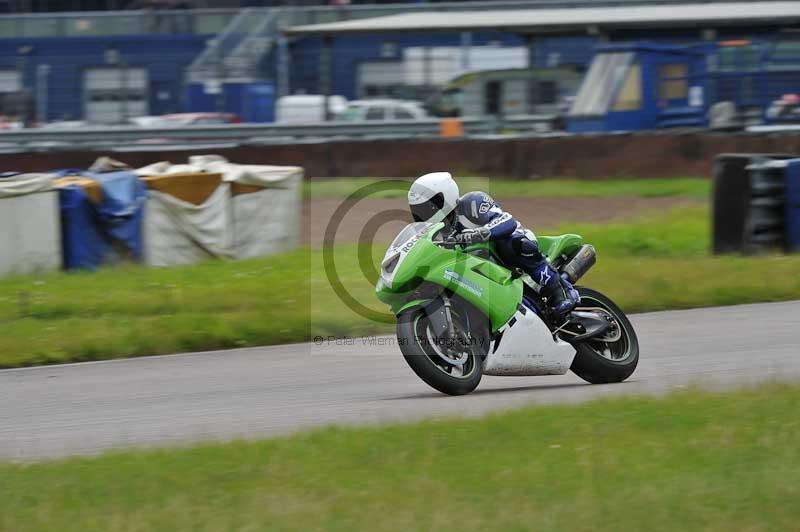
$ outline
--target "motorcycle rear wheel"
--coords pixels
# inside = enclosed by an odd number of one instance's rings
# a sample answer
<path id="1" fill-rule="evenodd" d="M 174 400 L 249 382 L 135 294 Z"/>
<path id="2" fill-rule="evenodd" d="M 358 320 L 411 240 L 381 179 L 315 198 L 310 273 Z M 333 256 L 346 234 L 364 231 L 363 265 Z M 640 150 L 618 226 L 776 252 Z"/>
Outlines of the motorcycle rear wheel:
<path id="1" fill-rule="evenodd" d="M 626 380 L 635 370 L 638 364 L 639 354 L 638 339 L 632 325 L 626 315 L 610 298 L 595 290 L 581 286 L 576 288 L 582 298 L 576 310 L 601 311 L 607 313 L 616 325 L 617 329 L 613 329 L 602 338 L 588 340 L 573 344 L 577 352 L 570 369 L 584 380 L 592 384 L 617 383 Z M 604 338 L 617 338 L 613 341 L 604 341 Z"/>
<path id="2" fill-rule="evenodd" d="M 460 343 L 454 341 L 437 339 L 433 334 L 429 321 L 422 308 L 399 315 L 397 325 L 397 335 L 398 343 L 405 360 L 416 375 L 431 387 L 447 395 L 464 395 L 473 391 L 478 385 L 482 377 L 483 354 L 480 348 L 480 342 L 472 340 Z M 457 331 L 465 331 L 467 326 L 454 308 L 453 315 L 453 323 Z"/>

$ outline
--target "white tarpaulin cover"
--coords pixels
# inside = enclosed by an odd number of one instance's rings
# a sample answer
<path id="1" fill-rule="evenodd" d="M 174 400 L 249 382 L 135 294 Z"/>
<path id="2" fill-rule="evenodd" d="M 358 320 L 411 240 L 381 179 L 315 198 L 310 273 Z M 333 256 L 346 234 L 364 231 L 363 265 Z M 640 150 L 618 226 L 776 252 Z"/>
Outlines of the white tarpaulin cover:
<path id="1" fill-rule="evenodd" d="M 281 251 L 289 250 L 295 247 L 299 241 L 301 220 L 301 210 L 299 186 L 287 182 L 288 187 L 284 189 L 267 188 L 260 191 L 233 196 L 234 254 L 236 258 L 244 258 L 262 256 Z"/>
<path id="2" fill-rule="evenodd" d="M 166 266 L 192 263 L 209 258 L 232 258 L 232 226 L 230 216 L 230 185 L 222 184 L 202 205 L 195 205 L 158 191 L 149 190 L 149 199 L 145 211 L 145 261 L 149 266 Z"/>
<path id="3" fill-rule="evenodd" d="M 21 174 L 7 178 L 0 178 L 0 275 L 58 269 L 61 264 L 61 234 L 57 192 L 52 189 L 53 176 L 46 174 Z"/>
<path id="4" fill-rule="evenodd" d="M 304 170 L 300 167 L 288 166 L 254 165 L 243 165 L 230 162 L 222 156 L 214 155 L 190 156 L 188 164 L 174 164 L 164 161 L 155 163 L 138 169 L 133 172 L 141 176 L 152 176 L 191 173 L 219 173 L 223 175 L 223 181 L 262 187 L 279 187 L 283 182 L 296 178 L 302 178 Z"/>
<path id="5" fill-rule="evenodd" d="M 290 249 L 297 245 L 300 233 L 302 168 L 261 165 L 237 165 L 217 155 L 192 156 L 187 164 L 156 163 L 134 171 L 141 176 L 155 176 L 194 173 L 221 173 L 223 182 L 215 193 L 201 205 L 193 205 L 168 195 L 151 190 L 149 203 L 145 213 L 146 225 L 145 241 L 147 262 L 152 265 L 182 264 L 213 256 L 239 258 L 254 257 Z"/>
<path id="6" fill-rule="evenodd" d="M 0 198 L 19 196 L 48 191 L 53 189 L 53 184 L 54 176 L 50 174 L 31 173 L 27 174 L 19 174 L 0 178 Z"/>

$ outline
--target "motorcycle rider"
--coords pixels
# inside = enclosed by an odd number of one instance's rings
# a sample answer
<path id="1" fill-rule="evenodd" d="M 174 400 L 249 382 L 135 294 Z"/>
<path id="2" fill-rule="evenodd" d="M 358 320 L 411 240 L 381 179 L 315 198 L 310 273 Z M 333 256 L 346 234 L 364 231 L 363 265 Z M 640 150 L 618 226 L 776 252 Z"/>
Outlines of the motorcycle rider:
<path id="1" fill-rule="evenodd" d="M 448 171 L 425 174 L 414 181 L 408 193 L 408 202 L 414 220 L 431 223 L 444 222 L 453 230 L 451 237 L 455 242 L 466 245 L 481 242 L 494 242 L 497 253 L 504 264 L 513 268 L 519 268 L 529 275 L 539 286 L 538 294 L 547 298 L 548 304 L 556 315 L 562 317 L 573 309 L 579 301 L 578 293 L 548 262 L 539 249 L 535 235 L 502 209 L 488 194 L 478 191 L 469 192 L 460 197 L 458 185 Z"/>

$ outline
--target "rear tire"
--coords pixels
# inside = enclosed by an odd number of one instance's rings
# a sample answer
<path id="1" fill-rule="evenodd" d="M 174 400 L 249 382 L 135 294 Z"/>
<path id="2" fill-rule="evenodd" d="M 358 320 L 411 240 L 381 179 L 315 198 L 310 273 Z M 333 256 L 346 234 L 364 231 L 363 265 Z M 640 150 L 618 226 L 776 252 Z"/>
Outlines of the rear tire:
<path id="1" fill-rule="evenodd" d="M 443 357 L 444 349 L 431 338 L 428 319 L 423 309 L 419 308 L 399 315 L 397 325 L 397 340 L 404 358 L 416 375 L 432 388 L 449 395 L 464 395 L 473 391 L 478 385 L 482 377 L 483 354 L 480 348 L 482 341 L 470 341 L 466 352 L 466 360 L 461 366 L 449 365 Z M 459 330 L 460 321 L 454 312 L 454 324 Z"/>
<path id="2" fill-rule="evenodd" d="M 585 309 L 598 308 L 608 313 L 619 326 L 619 340 L 612 342 L 606 342 L 596 339 L 592 339 L 573 344 L 577 352 L 570 369 L 581 378 L 592 384 L 615 383 L 621 382 L 628 378 L 635 370 L 638 364 L 639 352 L 638 339 L 631 323 L 623 311 L 610 299 L 598 291 L 583 287 L 576 287 L 581 297 L 581 302 L 576 309 Z"/>

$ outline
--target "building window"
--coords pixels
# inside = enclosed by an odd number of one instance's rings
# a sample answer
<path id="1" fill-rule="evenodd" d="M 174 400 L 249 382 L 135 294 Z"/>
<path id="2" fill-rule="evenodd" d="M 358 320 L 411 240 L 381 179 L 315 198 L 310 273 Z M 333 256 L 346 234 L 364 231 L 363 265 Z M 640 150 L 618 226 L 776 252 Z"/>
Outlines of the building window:
<path id="1" fill-rule="evenodd" d="M 532 99 L 532 104 L 537 105 L 553 104 L 557 103 L 558 95 L 558 84 L 556 81 L 548 80 L 544 80 L 533 84 L 534 92 Z"/>
<path id="2" fill-rule="evenodd" d="M 398 52 L 396 42 L 386 41 L 381 44 L 381 48 L 380 55 L 383 58 L 392 58 L 396 57 Z"/>
<path id="3" fill-rule="evenodd" d="M 709 56 L 709 69 L 721 71 L 753 71 L 759 69 L 761 52 L 760 47 L 754 44 L 748 44 L 746 45 L 721 45 L 716 54 Z"/>
<path id="4" fill-rule="evenodd" d="M 688 98 L 688 69 L 686 64 L 669 64 L 658 67 L 659 83 L 659 88 L 658 92 L 660 101 L 680 100 Z"/>
<path id="5" fill-rule="evenodd" d="M 594 59 L 575 99 L 570 114 L 576 116 L 596 116 L 603 115 L 608 111 L 615 93 L 629 93 L 634 100 L 641 100 L 641 88 L 640 83 L 636 82 L 640 76 L 638 65 L 633 73 L 633 53 L 629 52 L 623 53 L 599 53 Z M 623 79 L 625 86 L 621 91 L 617 90 L 623 85 Z"/>
<path id="6" fill-rule="evenodd" d="M 768 70 L 796 70 L 800 65 L 800 39 L 795 40 L 782 40 L 776 44 L 769 59 Z"/>
<path id="7" fill-rule="evenodd" d="M 634 63 L 630 67 L 626 78 L 620 90 L 615 103 L 612 109 L 614 111 L 631 111 L 640 110 L 642 106 L 641 68 L 638 63 Z"/>

